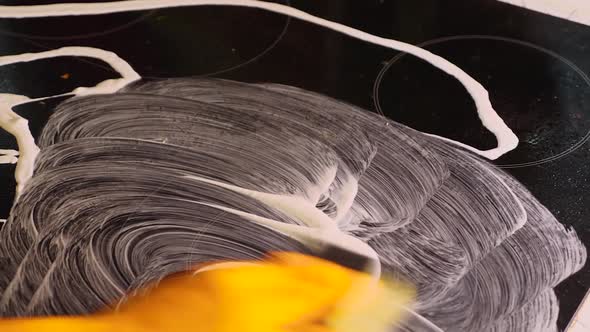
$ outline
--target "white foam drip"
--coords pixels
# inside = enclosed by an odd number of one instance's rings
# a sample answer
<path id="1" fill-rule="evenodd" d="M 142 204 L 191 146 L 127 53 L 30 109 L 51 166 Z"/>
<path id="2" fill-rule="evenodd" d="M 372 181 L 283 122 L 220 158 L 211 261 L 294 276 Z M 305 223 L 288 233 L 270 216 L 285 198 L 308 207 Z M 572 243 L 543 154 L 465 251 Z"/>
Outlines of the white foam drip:
<path id="1" fill-rule="evenodd" d="M 20 195 L 27 181 L 32 177 L 35 159 L 39 152 L 38 148 L 30 131 L 27 120 L 23 118 L 13 111 L 14 106 L 55 97 L 70 95 L 106 94 L 115 92 L 129 83 L 141 78 L 128 63 L 112 52 L 90 47 L 65 47 L 59 49 L 36 53 L 29 53 L 5 56 L 0 57 L 0 66 L 18 63 L 29 62 L 44 59 L 67 56 L 89 57 L 104 61 L 120 74 L 123 78 L 107 80 L 100 83 L 93 87 L 80 87 L 69 93 L 33 99 L 23 95 L 9 94 L 0 94 L 0 126 L 16 138 L 19 150 L 17 159 L 17 154 L 9 154 L 3 152 L 7 150 L 0 150 L 0 163 L 17 163 L 15 178 L 17 183 L 16 196 Z"/>
<path id="2" fill-rule="evenodd" d="M 21 117 L 12 110 L 15 106 L 30 101 L 27 97 L 18 95 L 6 94 L 0 94 L 0 126 L 5 130 L 16 138 L 19 149 L 19 156 L 15 173 L 15 178 L 17 182 L 16 193 L 17 197 L 21 193 L 25 183 L 32 177 L 34 162 L 39 150 L 30 132 L 27 120 Z M 14 161 L 16 154 L 2 159 Z"/>
<path id="3" fill-rule="evenodd" d="M 197 176 L 185 176 L 189 179 L 214 185 L 254 198 L 263 203 L 280 211 L 289 216 L 302 222 L 305 226 L 292 225 L 250 214 L 230 208 L 212 204 L 198 203 L 220 209 L 224 211 L 242 216 L 251 221 L 281 232 L 309 245 L 313 245 L 317 243 L 327 243 L 338 246 L 370 258 L 375 262 L 370 268 L 372 274 L 379 276 L 380 272 L 377 253 L 369 245 L 357 238 L 340 231 L 336 222 L 317 208 L 309 201 L 301 197 L 266 193 L 247 189 Z"/>
<path id="4" fill-rule="evenodd" d="M 17 162 L 18 151 L 14 150 L 12 150 L 0 149 L 0 164 L 13 164 Z"/>

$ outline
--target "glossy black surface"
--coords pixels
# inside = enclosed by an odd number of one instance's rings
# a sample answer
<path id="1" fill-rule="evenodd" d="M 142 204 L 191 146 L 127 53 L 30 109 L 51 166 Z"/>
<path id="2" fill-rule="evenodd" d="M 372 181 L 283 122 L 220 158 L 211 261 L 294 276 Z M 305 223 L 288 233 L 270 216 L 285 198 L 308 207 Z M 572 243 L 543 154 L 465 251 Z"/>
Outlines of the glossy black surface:
<path id="1" fill-rule="evenodd" d="M 493 147 L 493 137 L 481 128 L 470 97 L 458 82 L 420 60 L 356 40 L 322 28 L 278 15 L 245 8 L 196 7 L 90 17 L 19 20 L 0 19 L 0 55 L 31 52 L 71 45 L 87 45 L 115 51 L 146 78 L 208 75 L 252 82 L 266 81 L 292 85 L 319 92 L 376 111 L 417 129 L 459 140 L 483 148 Z M 290 4 L 320 17 L 334 20 L 382 36 L 418 44 L 454 62 L 487 87 L 497 110 L 522 141 L 519 148 L 496 161 L 522 182 L 565 224 L 574 227 L 586 245 L 590 245 L 590 196 L 590 146 L 587 141 L 590 128 L 590 84 L 586 75 L 590 69 L 590 27 L 555 18 L 490 0 L 294 1 Z M 83 59 L 62 58 L 0 68 L 0 88 L 2 92 L 41 96 L 69 91 L 78 86 L 88 86 L 117 75 L 98 61 Z M 565 327 L 590 284 L 590 270 L 587 266 L 556 288 L 561 305 L 560 326 Z M 17 111 L 31 120 L 34 133 L 38 133 L 57 100 L 20 106 Z M 0 217 L 7 217 L 13 187 L 12 166 L 0 165 Z M 14 140 L 0 131 L 2 147 L 15 146 Z M 49 3 L 57 1 L 0 1 L 1 4 Z"/>

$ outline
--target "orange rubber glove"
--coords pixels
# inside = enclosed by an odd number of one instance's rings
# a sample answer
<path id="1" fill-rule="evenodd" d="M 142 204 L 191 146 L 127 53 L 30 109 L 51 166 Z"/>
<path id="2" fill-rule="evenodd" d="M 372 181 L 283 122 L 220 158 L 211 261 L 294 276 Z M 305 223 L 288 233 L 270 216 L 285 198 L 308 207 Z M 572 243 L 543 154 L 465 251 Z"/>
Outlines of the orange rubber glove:
<path id="1" fill-rule="evenodd" d="M 211 269 L 197 273 L 181 273 L 167 277 L 160 283 L 139 291 L 116 309 L 88 316 L 9 319 L 0 320 L 0 331 L 5 332 L 236 332 L 350 332 L 354 331 L 383 332 L 390 330 L 392 324 L 402 318 L 403 306 L 408 305 L 414 295 L 412 289 L 402 284 L 379 281 L 364 273 L 345 268 L 337 264 L 313 257 L 294 253 L 279 253 L 264 262 L 249 262 Z"/>

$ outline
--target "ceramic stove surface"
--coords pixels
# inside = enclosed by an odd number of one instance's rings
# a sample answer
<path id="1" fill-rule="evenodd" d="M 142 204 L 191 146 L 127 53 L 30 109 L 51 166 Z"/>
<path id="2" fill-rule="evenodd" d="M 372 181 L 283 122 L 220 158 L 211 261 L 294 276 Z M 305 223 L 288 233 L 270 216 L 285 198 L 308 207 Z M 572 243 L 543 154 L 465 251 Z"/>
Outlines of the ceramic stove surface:
<path id="1" fill-rule="evenodd" d="M 447 137 L 482 148 L 493 148 L 494 137 L 482 128 L 469 95 L 457 81 L 418 59 L 359 41 L 319 27 L 279 15 L 240 8 L 205 7 L 168 9 L 97 16 L 24 20 L 0 19 L 0 54 L 12 54 L 41 51 L 71 45 L 91 46 L 115 51 L 146 78 L 189 76 L 212 76 L 250 82 L 264 81 L 291 85 L 322 93 L 383 114 L 415 129 Z M 499 114 L 521 139 L 519 147 L 494 162 L 522 182 L 563 224 L 573 227 L 586 245 L 590 245 L 590 171 L 590 81 L 587 74 L 590 70 L 590 26 L 490 0 L 359 1 L 355 2 L 331 1 L 312 2 L 291 0 L 282 2 L 316 15 L 378 35 L 419 45 L 454 62 L 486 87 Z M 78 86 L 89 86 L 118 75 L 99 61 L 76 58 L 58 58 L 0 68 L 0 88 L 3 92 L 42 96 L 67 92 Z M 561 308 L 559 326 L 566 326 L 590 285 L 590 267 L 584 269 L 561 283 L 556 289 Z M 60 98 L 17 107 L 18 113 L 30 120 L 33 134 L 37 136 Z M 13 165 L 0 165 L 0 218 L 7 218 L 14 190 Z M 0 1 L 4 5 L 53 3 L 57 1 Z M 14 138 L 0 131 L 0 141 L 16 149 Z"/>

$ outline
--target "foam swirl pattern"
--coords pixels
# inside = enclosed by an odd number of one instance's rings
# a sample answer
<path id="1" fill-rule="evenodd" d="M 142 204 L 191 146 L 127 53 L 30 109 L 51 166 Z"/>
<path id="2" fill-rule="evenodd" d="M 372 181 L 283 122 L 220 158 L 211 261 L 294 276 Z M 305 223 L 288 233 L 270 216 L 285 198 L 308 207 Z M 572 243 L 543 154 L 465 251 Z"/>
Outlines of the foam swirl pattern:
<path id="1" fill-rule="evenodd" d="M 366 243 L 378 256 L 384 271 L 410 281 L 419 288 L 415 317 L 403 327 L 403 331 L 556 331 L 558 304 L 552 288 L 584 265 L 587 252 L 573 231 L 565 229 L 522 185 L 498 168 L 459 147 L 339 101 L 296 88 L 273 84 L 250 84 L 214 79 L 172 79 L 137 82 L 114 94 L 77 97 L 63 102 L 49 119 L 38 142 L 41 149 L 33 174 L 0 234 L 0 312 L 4 315 L 69 314 L 93 311 L 120 298 L 128 290 L 200 262 L 221 259 L 256 259 L 273 250 L 313 252 L 314 221 L 320 225 L 317 238 L 348 248 L 347 238 Z M 322 238 L 320 233 L 335 228 L 344 236 Z"/>

